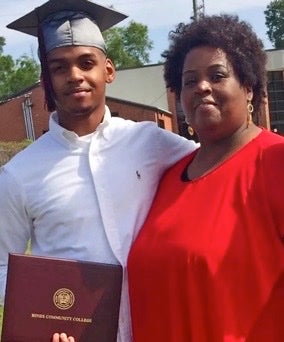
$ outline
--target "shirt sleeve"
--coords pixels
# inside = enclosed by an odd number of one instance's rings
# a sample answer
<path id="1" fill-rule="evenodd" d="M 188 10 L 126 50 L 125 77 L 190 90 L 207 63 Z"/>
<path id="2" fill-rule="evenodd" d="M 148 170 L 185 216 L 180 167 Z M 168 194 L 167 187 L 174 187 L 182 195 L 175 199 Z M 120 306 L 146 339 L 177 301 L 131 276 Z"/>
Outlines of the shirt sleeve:
<path id="1" fill-rule="evenodd" d="M 8 257 L 8 253 L 24 253 L 26 249 L 29 238 L 30 239 L 32 224 L 31 220 L 28 216 L 25 206 L 23 187 L 17 183 L 13 176 L 2 167 L 0 170 L 0 235 L 0 302 L 4 302 L 4 297 L 7 271 Z"/>
<path id="2" fill-rule="evenodd" d="M 157 145 L 158 159 L 163 163 L 165 163 L 166 168 L 170 167 L 178 161 L 198 148 L 201 145 L 193 140 L 189 140 L 175 133 L 159 128 L 159 130 L 157 137 L 157 141 L 158 147 Z"/>

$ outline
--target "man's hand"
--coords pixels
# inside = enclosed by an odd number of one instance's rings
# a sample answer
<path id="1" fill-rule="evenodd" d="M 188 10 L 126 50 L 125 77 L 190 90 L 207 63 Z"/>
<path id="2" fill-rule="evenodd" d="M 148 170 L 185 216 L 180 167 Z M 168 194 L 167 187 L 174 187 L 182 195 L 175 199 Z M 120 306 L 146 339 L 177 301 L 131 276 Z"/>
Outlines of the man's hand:
<path id="1" fill-rule="evenodd" d="M 66 337 L 68 336 L 64 333 L 55 333 L 53 336 L 52 342 L 75 342 L 75 340 L 72 336 Z"/>

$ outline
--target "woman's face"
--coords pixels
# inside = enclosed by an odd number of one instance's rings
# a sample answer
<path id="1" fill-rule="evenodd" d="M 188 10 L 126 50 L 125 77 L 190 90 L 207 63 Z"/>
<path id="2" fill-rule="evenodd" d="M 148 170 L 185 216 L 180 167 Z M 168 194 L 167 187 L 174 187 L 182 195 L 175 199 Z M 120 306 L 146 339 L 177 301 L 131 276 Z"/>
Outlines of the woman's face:
<path id="1" fill-rule="evenodd" d="M 207 139 L 220 139 L 228 137 L 242 127 L 246 127 L 247 121 L 247 103 L 253 96 L 251 88 L 242 87 L 234 71 L 232 66 L 228 60 L 226 54 L 223 50 L 207 46 L 193 48 L 186 56 L 184 63 L 182 77 L 181 104 L 188 123 L 199 135 L 200 140 Z"/>

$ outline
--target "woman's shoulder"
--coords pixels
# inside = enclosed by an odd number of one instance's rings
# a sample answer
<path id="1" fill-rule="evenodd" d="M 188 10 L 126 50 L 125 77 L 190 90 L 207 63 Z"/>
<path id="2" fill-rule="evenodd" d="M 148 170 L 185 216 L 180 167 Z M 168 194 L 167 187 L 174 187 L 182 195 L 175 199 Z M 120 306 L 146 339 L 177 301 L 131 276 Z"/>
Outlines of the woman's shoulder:
<path id="1" fill-rule="evenodd" d="M 261 144 L 262 150 L 262 154 L 261 152 L 263 164 L 267 169 L 273 169 L 275 173 L 278 168 L 284 171 L 284 137 L 278 134 L 265 130 L 263 130 L 259 140 Z"/>
<path id="2" fill-rule="evenodd" d="M 277 134 L 266 129 L 262 129 L 262 131 L 259 136 L 259 141 L 263 144 L 264 144 L 268 146 L 276 144 L 283 144 L 284 142 L 284 136 Z"/>

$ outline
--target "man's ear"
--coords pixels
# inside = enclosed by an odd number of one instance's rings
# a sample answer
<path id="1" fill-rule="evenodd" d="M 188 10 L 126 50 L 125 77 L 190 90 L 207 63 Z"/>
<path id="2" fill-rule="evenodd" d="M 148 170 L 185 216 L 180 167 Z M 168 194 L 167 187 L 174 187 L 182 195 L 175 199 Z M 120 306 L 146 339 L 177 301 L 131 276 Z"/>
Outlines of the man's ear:
<path id="1" fill-rule="evenodd" d="M 113 62 L 108 58 L 107 57 L 105 62 L 106 72 L 106 83 L 112 83 L 115 78 L 115 68 Z"/>

